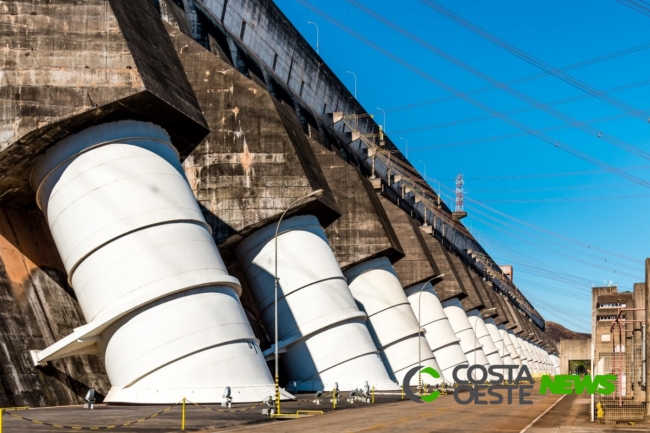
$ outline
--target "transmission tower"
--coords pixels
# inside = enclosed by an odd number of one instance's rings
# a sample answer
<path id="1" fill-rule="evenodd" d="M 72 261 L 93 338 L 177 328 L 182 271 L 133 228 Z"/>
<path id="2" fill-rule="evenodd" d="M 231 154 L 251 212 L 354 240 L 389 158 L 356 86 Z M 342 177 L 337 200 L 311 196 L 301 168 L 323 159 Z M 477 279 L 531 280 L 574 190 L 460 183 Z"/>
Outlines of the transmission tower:
<path id="1" fill-rule="evenodd" d="M 463 174 L 458 174 L 456 178 L 456 202 L 455 211 L 452 212 L 452 217 L 457 220 L 459 220 L 467 216 L 467 213 L 463 210 L 464 194 L 464 189 L 463 191 L 464 183 L 464 179 Z"/>
<path id="2" fill-rule="evenodd" d="M 455 212 L 462 212 L 465 210 L 463 209 L 464 193 L 463 189 L 464 183 L 464 178 L 463 174 L 458 174 L 456 180 L 456 207 Z"/>

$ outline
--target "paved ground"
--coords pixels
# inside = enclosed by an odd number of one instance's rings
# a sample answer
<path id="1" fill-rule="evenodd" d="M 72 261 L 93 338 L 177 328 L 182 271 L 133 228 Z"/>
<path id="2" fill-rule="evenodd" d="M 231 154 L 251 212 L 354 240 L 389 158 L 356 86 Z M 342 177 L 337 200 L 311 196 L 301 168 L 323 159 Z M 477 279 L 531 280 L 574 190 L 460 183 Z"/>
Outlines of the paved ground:
<path id="1" fill-rule="evenodd" d="M 403 401 L 337 412 L 320 416 L 284 422 L 279 421 L 261 426 L 246 426 L 214 430 L 220 432 L 278 432 L 287 433 L 308 431 L 321 433 L 364 432 L 435 432 L 454 433 L 459 432 L 518 433 L 553 404 L 560 397 L 535 394 L 537 387 L 530 397 L 534 405 L 520 405 L 515 403 L 511 405 L 504 404 L 498 405 L 458 405 L 452 395 L 441 397 L 431 403 L 418 404 L 408 401 Z"/>
<path id="2" fill-rule="evenodd" d="M 641 431 L 650 431 L 650 424 L 633 426 L 621 425 L 605 425 L 589 422 L 589 396 L 567 396 L 550 410 L 560 397 L 536 394 L 537 388 L 531 394 L 532 405 L 519 405 L 515 399 L 513 405 L 458 405 L 452 395 L 442 396 L 431 403 L 417 404 L 407 400 L 402 402 L 400 396 L 377 396 L 375 405 L 360 403 L 350 404 L 342 400 L 336 411 L 332 411 L 330 402 L 317 407 L 309 400 L 284 404 L 284 412 L 294 412 L 300 409 L 325 409 L 325 415 L 286 421 L 272 421 L 261 413 L 262 405 L 243 412 L 215 412 L 188 405 L 186 427 L 187 431 L 224 432 L 280 432 L 285 433 L 309 431 L 322 433 L 365 432 L 434 432 L 457 433 L 463 432 L 518 433 L 527 428 L 526 433 L 637 433 Z M 118 424 L 129 420 L 135 421 L 165 408 L 163 407 L 99 406 L 95 411 L 87 411 L 74 407 L 34 409 L 14 413 L 27 417 L 58 424 L 92 426 Z M 179 406 L 152 419 L 117 429 L 115 431 L 132 432 L 170 433 L 180 431 L 181 411 Z M 4 433 L 40 432 L 45 433 L 62 432 L 59 428 L 34 424 L 4 415 Z"/>
<path id="3" fill-rule="evenodd" d="M 97 405 L 94 410 L 84 410 L 79 406 L 70 406 L 46 408 L 38 408 L 9 412 L 12 414 L 50 424 L 56 424 L 70 427 L 74 426 L 90 427 L 120 425 L 130 421 L 134 422 L 164 410 L 167 406 L 119 406 Z M 262 411 L 266 406 L 262 404 L 254 405 L 235 405 L 231 411 L 225 411 L 217 405 L 208 405 L 208 409 L 192 405 L 188 403 L 186 407 L 186 431 L 210 431 L 238 426 L 265 423 L 274 423 L 268 416 L 262 415 Z M 182 410 L 179 404 L 169 410 L 149 419 L 110 430 L 118 432 L 135 432 L 168 433 L 180 431 Z M 4 429 L 1 433 L 22 433 L 26 432 L 43 433 L 61 432 L 66 430 L 59 427 L 38 424 L 17 418 L 6 412 L 3 418 Z M 322 410 L 326 412 L 332 411 L 332 406 L 327 396 L 321 405 L 314 405 L 312 395 L 301 395 L 299 402 L 282 402 L 283 412 L 294 413 L 298 410 Z M 357 407 L 369 407 L 366 403 L 356 402 L 352 404 L 344 400 L 349 396 L 345 393 L 339 401 L 337 412 Z M 376 406 L 402 401 L 400 395 L 383 396 L 378 394 L 375 399 Z"/>
<path id="4" fill-rule="evenodd" d="M 530 428 L 525 433 L 619 433 L 637 433 L 641 431 L 647 432 L 650 431 L 650 424 L 646 423 L 640 423 L 635 426 L 630 426 L 625 423 L 617 424 L 603 424 L 590 422 L 590 397 L 586 394 L 581 396 L 573 395 L 568 395 L 564 399 Z"/>

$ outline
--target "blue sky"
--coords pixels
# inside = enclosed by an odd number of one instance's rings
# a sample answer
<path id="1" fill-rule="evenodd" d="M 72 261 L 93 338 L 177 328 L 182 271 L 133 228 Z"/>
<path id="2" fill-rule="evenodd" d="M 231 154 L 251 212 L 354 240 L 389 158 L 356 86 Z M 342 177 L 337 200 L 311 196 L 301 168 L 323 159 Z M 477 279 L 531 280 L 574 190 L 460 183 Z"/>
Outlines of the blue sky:
<path id="1" fill-rule="evenodd" d="M 407 139 L 409 160 L 421 173 L 425 172 L 436 191 L 440 180 L 444 199 L 452 207 L 454 180 L 458 172 L 465 175 L 465 224 L 499 264 L 514 264 L 514 280 L 546 319 L 559 322 L 576 331 L 590 331 L 590 290 L 593 285 L 618 284 L 621 290 L 632 290 L 632 283 L 644 280 L 643 260 L 649 256 L 650 231 L 646 229 L 650 195 L 650 153 L 650 124 L 643 116 L 650 113 L 650 18 L 614 0 L 521 2 L 512 0 L 494 1 L 438 1 L 445 8 L 556 69 L 586 63 L 565 71 L 569 76 L 642 112 L 637 116 L 576 87 L 548 74 L 509 86 L 530 99 L 522 100 L 435 54 L 373 18 L 346 0 L 276 0 L 277 4 L 310 43 L 316 44 L 314 21 L 320 28 L 320 55 L 352 92 L 355 80 L 348 70 L 357 73 L 358 100 L 381 124 L 386 110 L 386 132 L 404 153 Z M 472 32 L 418 1 L 358 0 L 384 18 L 502 84 L 541 74 L 542 70 Z M 367 46 L 304 5 L 312 5 L 417 68 L 524 126 L 542 132 L 561 144 L 557 147 L 525 132 L 445 90 Z M 567 146 L 602 162 L 600 167 L 564 151 Z M 607 140 L 585 132 L 576 122 L 598 129 Z M 566 116 L 550 115 L 548 106 Z M 612 172 L 609 166 L 623 171 Z"/>

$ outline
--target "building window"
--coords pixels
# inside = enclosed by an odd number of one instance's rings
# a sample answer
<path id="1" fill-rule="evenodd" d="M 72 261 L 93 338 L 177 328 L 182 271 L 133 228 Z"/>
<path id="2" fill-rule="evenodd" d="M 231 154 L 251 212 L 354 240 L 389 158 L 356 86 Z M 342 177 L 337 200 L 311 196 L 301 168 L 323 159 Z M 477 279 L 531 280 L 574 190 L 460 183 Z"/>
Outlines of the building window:
<path id="1" fill-rule="evenodd" d="M 300 88 L 299 95 L 301 97 L 303 96 L 303 92 L 305 84 L 304 80 L 303 82 L 302 80 Z"/>
<path id="2" fill-rule="evenodd" d="M 240 33 L 240 40 L 242 40 L 243 41 L 246 29 L 246 25 L 247 25 L 246 21 L 242 20 L 242 23 Z"/>
<path id="3" fill-rule="evenodd" d="M 272 67 L 273 71 L 276 71 L 276 68 L 278 59 L 278 55 L 277 52 L 274 56 Z"/>

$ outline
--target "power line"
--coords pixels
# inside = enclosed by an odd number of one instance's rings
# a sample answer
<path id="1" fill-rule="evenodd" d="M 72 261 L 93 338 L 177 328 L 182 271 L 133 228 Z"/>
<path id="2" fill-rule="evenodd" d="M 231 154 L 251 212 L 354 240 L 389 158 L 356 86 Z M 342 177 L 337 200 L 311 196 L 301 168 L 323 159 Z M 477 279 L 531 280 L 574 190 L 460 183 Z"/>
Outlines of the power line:
<path id="1" fill-rule="evenodd" d="M 467 193 L 473 193 L 477 192 L 486 193 L 517 193 L 540 192 L 575 190 L 596 189 L 612 187 L 628 186 L 624 183 L 615 183 L 613 184 L 603 184 L 581 185 L 554 187 L 526 188 L 495 189 L 476 189 L 468 190 Z"/>
<path id="2" fill-rule="evenodd" d="M 633 107 L 577 79 L 531 55 L 517 48 L 483 29 L 468 21 L 437 3 L 431 0 L 418 0 L 423 4 L 445 16 L 463 27 L 511 53 L 523 60 L 541 69 L 572 86 L 577 88 L 607 103 L 616 107 L 625 112 L 646 122 L 650 122 L 650 115 L 644 111 Z"/>
<path id="3" fill-rule="evenodd" d="M 650 44 L 645 44 L 639 46 L 578 63 L 561 68 L 558 70 L 566 71 L 586 65 L 641 51 L 650 48 Z M 443 102 L 449 101 L 455 99 L 455 96 L 450 95 L 409 104 L 386 109 L 386 112 L 395 112 L 412 109 Z M 506 82 L 511 85 L 515 85 L 545 77 L 551 74 L 544 72 L 539 74 L 529 76 Z M 649 80 L 629 84 L 606 90 L 603 92 L 610 93 L 640 87 L 647 84 Z M 493 90 L 495 89 L 491 86 L 480 88 L 466 93 L 470 95 L 475 95 Z M 592 95 L 581 95 L 574 97 L 565 99 L 566 102 L 572 102 L 589 99 Z M 565 102 L 554 102 L 553 105 Z"/>
<path id="4" fill-rule="evenodd" d="M 537 231 L 544 233 L 551 236 L 583 247 L 591 250 L 596 251 L 613 256 L 635 263 L 644 264 L 643 260 L 636 259 L 601 248 L 582 242 L 560 234 L 555 233 L 549 230 L 539 227 L 527 222 L 511 216 L 503 212 L 497 210 L 478 201 L 468 197 L 468 201 L 491 211 L 506 218 Z"/>
<path id="5" fill-rule="evenodd" d="M 638 275 L 634 275 L 601 265 L 592 263 L 587 261 L 551 248 L 542 246 L 531 242 L 525 238 L 514 234 L 513 233 L 493 225 L 474 216 L 473 218 L 485 225 L 502 232 L 511 237 L 521 240 L 526 243 L 537 246 L 538 248 L 549 251 L 560 257 L 564 257 L 570 260 L 580 263 L 602 270 L 615 273 L 615 274 L 629 277 L 635 279 L 641 279 L 642 277 Z M 629 268 L 633 270 L 638 270 L 638 268 Z"/>
<path id="6" fill-rule="evenodd" d="M 528 233 L 520 229 L 491 216 L 483 213 L 475 209 L 473 212 L 475 212 L 509 228 L 517 231 L 526 236 L 536 238 L 544 242 L 560 246 L 565 250 L 573 251 L 583 256 L 590 257 L 602 262 L 620 266 L 626 269 L 634 271 L 638 271 L 640 267 L 627 265 L 616 261 L 578 250 L 569 246 L 564 245 L 557 242 L 548 240 L 532 233 Z M 536 246 L 538 245 L 534 243 L 527 238 L 525 239 L 520 238 L 510 232 L 505 233 L 524 241 L 523 242 Z M 484 222 L 475 216 L 471 218 L 492 227 L 491 224 Z M 547 247 L 541 247 L 548 250 L 556 253 L 556 250 L 553 250 Z M 504 231 L 504 230 L 496 228 L 500 231 Z"/>
<path id="7" fill-rule="evenodd" d="M 394 133 L 402 133 L 415 132 L 465 124 L 490 119 L 490 116 L 480 116 L 472 118 L 463 119 L 456 121 L 447 122 L 419 127 L 394 131 Z M 606 93 L 612 93 L 644 86 L 650 84 L 650 79 L 641 81 L 605 90 Z M 547 104 L 552 106 L 581 101 L 590 98 L 590 95 L 579 95 L 572 97 L 554 101 Z M 586 123 L 594 123 L 604 121 L 622 119 L 628 117 L 627 112 L 623 114 L 615 115 L 589 121 Z M 534 110 L 536 107 L 523 107 L 503 112 L 506 114 L 518 114 Z M 476 92 L 467 92 L 471 95 Z M 490 91 L 495 87 L 489 87 Z M 441 97 L 439 100 L 445 99 Z"/>
<path id="8" fill-rule="evenodd" d="M 551 236 L 573 244 L 581 246 L 588 249 L 612 256 L 614 256 L 638 264 L 643 264 L 644 261 L 601 248 L 579 241 L 537 226 L 514 217 L 508 214 L 488 206 L 477 200 L 467 196 L 467 201 L 468 201 L 519 224 L 523 225 L 533 230 L 538 231 Z M 427 176 L 427 179 L 438 182 L 436 181 L 438 180 Z M 440 184 L 450 191 L 452 189 L 443 184 Z M 550 242 L 547 238 L 544 242 Z"/>
<path id="9" fill-rule="evenodd" d="M 514 138 L 526 137 L 529 134 L 525 132 L 514 133 L 503 135 L 480 138 L 441 144 L 420 146 L 409 149 L 412 151 L 417 151 L 438 149 L 456 147 L 468 145 L 479 144 L 488 142 L 501 141 Z M 619 114 L 617 115 L 609 116 L 591 120 L 589 123 L 599 123 L 629 117 L 625 114 Z M 550 127 L 537 129 L 541 132 L 550 132 L 564 130 L 572 127 L 569 125 L 558 125 Z M 402 130 L 401 133 L 408 132 L 416 132 L 431 129 L 435 129 L 438 125 L 435 124 L 433 128 L 425 127 L 414 128 L 406 131 Z M 443 126 L 450 126 L 449 122 Z M 459 123 L 463 123 L 463 121 L 459 121 Z"/>
<path id="10" fill-rule="evenodd" d="M 636 1 L 632 0 L 618 0 L 616 1 L 620 3 L 635 11 L 650 17 L 650 8 Z"/>
<path id="11" fill-rule="evenodd" d="M 473 105 L 478 108 L 483 110 L 513 126 L 550 144 L 561 150 L 571 154 L 585 161 L 616 174 L 642 186 L 650 189 L 650 182 L 628 174 L 610 165 L 572 147 L 560 142 L 545 134 L 503 114 L 459 91 L 449 85 L 416 67 L 378 45 L 351 29 L 341 23 L 337 20 L 312 5 L 306 0 L 297 0 L 302 4 L 328 21 L 373 49 L 420 76 Z"/>
<path id="12" fill-rule="evenodd" d="M 527 269 L 529 273 L 555 280 L 573 287 L 579 290 L 583 289 L 585 284 L 591 284 L 591 281 L 582 277 L 567 272 L 556 266 L 550 265 L 542 261 L 537 257 L 528 259 L 520 252 L 507 247 L 500 242 L 482 232 L 482 236 L 485 237 L 500 248 L 514 254 L 516 258 L 513 260 L 505 260 L 510 264 Z"/>
<path id="13" fill-rule="evenodd" d="M 517 90 L 506 83 L 498 80 L 474 67 L 460 60 L 454 56 L 415 35 L 362 4 L 356 0 L 345 0 L 366 14 L 414 42 L 422 47 L 475 76 L 489 83 L 494 87 L 503 91 L 517 98 L 533 107 L 546 113 L 590 135 L 637 156 L 650 161 L 650 153 L 643 150 L 607 133 L 599 130 L 552 107 L 548 104 L 544 103 Z"/>
<path id="14" fill-rule="evenodd" d="M 468 180 L 488 181 L 517 180 L 523 179 L 544 178 L 566 177 L 575 176 L 583 176 L 608 173 L 606 170 L 587 170 L 585 171 L 559 172 L 557 173 L 542 173 L 534 174 L 516 175 L 494 176 L 468 178 Z M 650 169 L 650 165 L 642 165 L 640 166 L 636 166 L 624 168 L 619 168 L 625 171 L 646 170 Z"/>
<path id="15" fill-rule="evenodd" d="M 610 200 L 628 199 L 645 198 L 650 197 L 650 194 L 637 194 L 635 195 L 603 196 L 597 197 L 578 197 L 556 198 L 528 199 L 497 200 L 482 200 L 483 203 L 498 203 L 521 204 L 544 203 L 573 202 L 599 201 Z"/>

